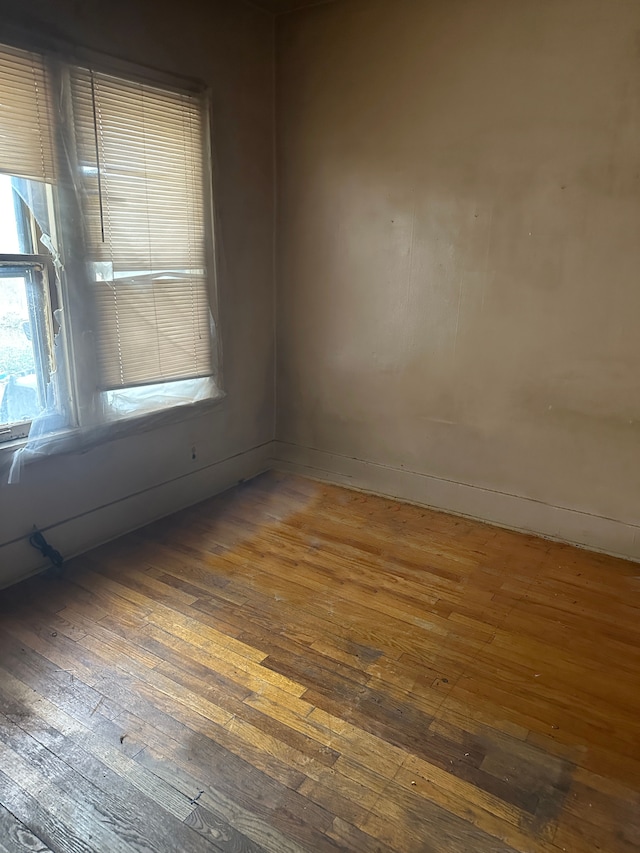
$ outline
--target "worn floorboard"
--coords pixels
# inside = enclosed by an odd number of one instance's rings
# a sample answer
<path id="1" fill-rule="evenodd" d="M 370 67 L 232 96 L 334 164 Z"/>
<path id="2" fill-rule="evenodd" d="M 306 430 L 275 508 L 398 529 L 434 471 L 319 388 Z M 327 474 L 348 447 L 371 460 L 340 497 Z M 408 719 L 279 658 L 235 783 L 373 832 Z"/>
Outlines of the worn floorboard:
<path id="1" fill-rule="evenodd" d="M 633 564 L 421 508 L 273 472 L 72 561 L 59 579 L 40 577 L 0 593 L 0 852 L 149 853 L 224 851 L 236 853 L 558 853 L 637 853 L 640 848 L 640 570 Z"/>

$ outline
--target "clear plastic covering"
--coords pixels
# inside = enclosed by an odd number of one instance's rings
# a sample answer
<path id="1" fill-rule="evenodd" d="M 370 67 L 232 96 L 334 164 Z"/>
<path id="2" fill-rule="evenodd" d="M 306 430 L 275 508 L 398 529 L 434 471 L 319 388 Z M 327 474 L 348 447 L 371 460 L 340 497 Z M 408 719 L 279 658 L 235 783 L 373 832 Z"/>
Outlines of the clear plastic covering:
<path id="1" fill-rule="evenodd" d="M 27 426 L 29 439 L 12 454 L 7 482 L 17 483 L 24 463 L 56 453 L 80 450 L 107 439 L 179 419 L 222 397 L 220 340 L 214 314 L 212 213 L 207 104 L 202 95 L 177 91 L 124 76 L 112 76 L 47 56 L 46 61 L 53 115 L 47 117 L 58 143 L 55 181 L 0 175 L 0 179 L 11 181 L 16 222 L 24 235 L 20 246 L 7 243 L 0 198 L 0 269 L 9 253 L 23 257 L 24 276 L 33 274 L 34 312 L 22 324 L 34 351 L 45 353 L 31 375 L 20 377 L 23 386 L 39 385 L 39 407 Z M 137 125 L 137 113 L 146 109 L 152 117 L 166 109 L 167 121 L 185 134 L 182 125 L 189 123 L 187 139 L 169 137 L 148 162 L 148 140 L 136 141 L 144 122 Z M 15 376 L 2 373 L 2 351 L 0 347 L 0 396 L 16 399 Z M 184 144 L 189 167 L 183 188 L 176 166 Z M 146 209 L 158 248 L 143 245 Z M 188 244 L 173 251 L 170 244 L 172 229 L 178 242 L 189 237 Z M 118 104 L 121 97 L 126 101 L 120 124 Z M 18 430 L 8 438 L 20 438 Z"/>

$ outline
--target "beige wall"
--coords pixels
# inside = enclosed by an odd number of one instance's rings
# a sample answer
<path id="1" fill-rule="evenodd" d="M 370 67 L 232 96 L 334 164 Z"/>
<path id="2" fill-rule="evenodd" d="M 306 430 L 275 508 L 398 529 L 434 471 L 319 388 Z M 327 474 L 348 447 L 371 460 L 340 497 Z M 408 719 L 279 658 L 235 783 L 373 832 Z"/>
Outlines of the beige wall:
<path id="1" fill-rule="evenodd" d="M 544 522 L 497 517 L 490 506 L 496 491 L 627 523 L 628 544 L 640 555 L 640 366 L 640 2 L 632 0 L 347 0 L 282 17 L 278 25 L 278 436 L 283 457 L 366 484 L 365 468 L 354 468 L 351 457 L 386 467 L 390 491 L 404 492 L 397 471 L 426 474 L 424 494 L 415 480 L 411 497 L 437 504 L 438 483 L 477 486 L 476 501 L 452 508 L 565 537 Z M 588 530 L 573 537 L 599 547 Z M 625 553 L 614 540 L 603 547 Z M 585 514 L 579 523 L 599 526 Z"/>
<path id="2" fill-rule="evenodd" d="M 84 454 L 57 457 L 27 468 L 19 485 L 0 484 L 0 585 L 33 569 L 42 561 L 21 539 L 33 526 L 50 527 L 49 539 L 65 554 L 82 549 L 212 493 L 239 476 L 249 476 L 265 464 L 269 449 L 235 456 L 272 440 L 274 424 L 273 299 L 273 18 L 247 5 L 227 0 L 160 2 L 149 0 L 55 0 L 0 0 L 0 40 L 7 25 L 16 24 L 135 62 L 179 74 L 198 77 L 211 87 L 216 155 L 216 197 L 219 220 L 219 296 L 227 398 L 209 414 L 104 445 Z M 191 460 L 191 446 L 197 447 L 197 460 Z M 214 464 L 233 456 L 232 462 Z"/>

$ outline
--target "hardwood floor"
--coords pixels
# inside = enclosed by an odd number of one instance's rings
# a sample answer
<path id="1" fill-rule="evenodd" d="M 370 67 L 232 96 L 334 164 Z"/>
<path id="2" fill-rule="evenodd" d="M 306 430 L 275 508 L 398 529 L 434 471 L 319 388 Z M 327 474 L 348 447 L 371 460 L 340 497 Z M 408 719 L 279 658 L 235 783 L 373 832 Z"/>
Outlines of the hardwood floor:
<path id="1" fill-rule="evenodd" d="M 402 853 L 594 853 L 629 853 L 640 850 L 640 566 L 346 489 L 272 473 L 72 561 L 60 579 L 38 578 L 0 594 L 0 851 L 60 851 L 66 853 L 145 851 L 225 851 Z"/>

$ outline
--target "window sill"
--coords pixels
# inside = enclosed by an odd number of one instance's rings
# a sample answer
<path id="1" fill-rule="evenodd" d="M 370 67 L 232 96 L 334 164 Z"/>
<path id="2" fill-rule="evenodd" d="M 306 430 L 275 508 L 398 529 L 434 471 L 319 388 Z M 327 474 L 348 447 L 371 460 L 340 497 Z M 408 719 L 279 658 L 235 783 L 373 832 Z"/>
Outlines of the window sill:
<path id="1" fill-rule="evenodd" d="M 26 445 L 28 441 L 28 437 L 22 437 L 24 438 L 13 439 L 0 443 L 0 460 L 4 454 L 8 453 L 12 453 Z"/>
<path id="2" fill-rule="evenodd" d="M 83 429 L 75 427 L 49 435 L 38 441 L 31 454 L 28 447 L 29 442 L 27 438 L 16 439 L 0 444 L 0 469 L 2 481 L 6 482 L 5 477 L 12 463 L 15 453 L 27 447 L 27 451 L 23 456 L 23 464 L 29 464 L 53 456 L 78 452 L 83 452 L 109 442 L 141 434 L 151 430 L 180 423 L 186 420 L 206 414 L 219 408 L 227 396 L 221 391 L 217 396 L 189 403 L 174 405 L 169 408 L 127 417 Z"/>

